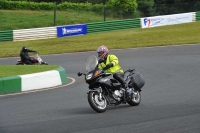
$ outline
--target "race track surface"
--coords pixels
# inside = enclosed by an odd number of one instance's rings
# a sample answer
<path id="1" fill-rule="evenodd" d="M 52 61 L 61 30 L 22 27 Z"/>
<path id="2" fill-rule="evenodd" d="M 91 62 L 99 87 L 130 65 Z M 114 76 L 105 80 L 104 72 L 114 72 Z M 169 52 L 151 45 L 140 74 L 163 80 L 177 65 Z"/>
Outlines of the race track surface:
<path id="1" fill-rule="evenodd" d="M 141 105 L 134 107 L 132 107 L 127 104 L 109 107 L 105 113 L 96 113 L 89 105 L 87 101 L 87 94 L 88 88 L 84 81 L 83 77 L 78 77 L 77 72 L 85 72 L 85 61 L 87 57 L 97 53 L 95 52 L 75 53 L 71 54 L 53 55 L 41 56 L 43 60 L 48 62 L 50 64 L 56 64 L 61 66 L 66 69 L 67 76 L 76 80 L 74 84 L 71 85 L 44 91 L 6 96 L 0 96 L 0 133 L 200 133 L 200 76 L 200 45 L 185 45 L 183 46 L 157 47 L 153 48 L 126 49 L 122 50 L 112 50 L 109 52 L 118 56 L 121 66 L 125 69 L 134 68 L 144 76 L 146 83 L 141 93 L 142 98 Z M 4 59 L 0 59 L 0 65 L 11 64 L 15 64 L 18 58 L 8 58 Z"/>

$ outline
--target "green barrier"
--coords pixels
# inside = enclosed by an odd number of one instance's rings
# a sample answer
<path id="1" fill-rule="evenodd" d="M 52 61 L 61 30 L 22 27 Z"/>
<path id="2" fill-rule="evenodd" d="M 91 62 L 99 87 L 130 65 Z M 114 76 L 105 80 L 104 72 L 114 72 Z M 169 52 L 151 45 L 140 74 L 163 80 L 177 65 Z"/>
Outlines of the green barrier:
<path id="1" fill-rule="evenodd" d="M 196 21 L 200 21 L 200 12 L 196 12 Z"/>
<path id="2" fill-rule="evenodd" d="M 136 18 L 138 19 L 129 19 L 123 20 L 109 21 L 101 22 L 89 23 L 87 24 L 88 32 L 89 33 L 101 32 L 106 31 L 118 30 L 123 29 L 138 28 L 142 27 L 140 25 L 140 18 Z"/>
<path id="3" fill-rule="evenodd" d="M 4 79 L 0 78 L 0 94 L 3 94 L 4 93 L 3 80 Z"/>
<path id="4" fill-rule="evenodd" d="M 10 77 L 0 78 L 0 94 L 6 94 L 19 92 L 23 91 L 22 89 L 23 85 L 22 82 L 23 84 L 22 80 L 24 80 L 19 76 L 12 76 Z M 57 68 L 59 69 L 55 69 L 59 72 L 61 83 L 62 81 L 62 85 L 67 83 L 68 79 L 67 81 L 67 75 L 65 69 L 61 67 Z M 38 89 L 40 89 L 39 87 Z"/>
<path id="5" fill-rule="evenodd" d="M 4 88 L 6 88 L 4 92 L 5 93 L 22 92 L 21 91 L 21 77 L 17 76 L 14 76 L 10 77 L 3 78 L 4 80 Z"/>
<path id="6" fill-rule="evenodd" d="M 0 94 L 11 93 L 17 92 L 21 92 L 21 77 L 17 76 L 11 76 L 13 77 L 9 77 L 1 78 L 0 81 L 2 84 L 3 82 L 2 87 L 0 93 Z"/>
<path id="7" fill-rule="evenodd" d="M 56 70 L 59 71 L 60 76 L 62 83 L 63 84 L 67 83 L 67 77 L 66 72 L 64 68 L 61 67 Z"/>
<path id="8" fill-rule="evenodd" d="M 7 41 L 13 41 L 13 30 L 8 30 L 4 31 L 0 31 L 0 42 Z"/>

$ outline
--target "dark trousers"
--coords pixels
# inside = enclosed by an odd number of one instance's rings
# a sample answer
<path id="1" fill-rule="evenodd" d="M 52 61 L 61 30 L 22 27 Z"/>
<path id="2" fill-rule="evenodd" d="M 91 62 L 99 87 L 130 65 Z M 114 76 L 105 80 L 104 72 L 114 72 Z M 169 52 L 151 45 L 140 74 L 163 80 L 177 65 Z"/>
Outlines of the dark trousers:
<path id="1" fill-rule="evenodd" d="M 120 82 L 123 88 L 126 88 L 126 82 L 124 80 L 124 73 L 120 72 L 116 72 L 118 73 L 114 73 L 113 76 L 114 78 Z"/>

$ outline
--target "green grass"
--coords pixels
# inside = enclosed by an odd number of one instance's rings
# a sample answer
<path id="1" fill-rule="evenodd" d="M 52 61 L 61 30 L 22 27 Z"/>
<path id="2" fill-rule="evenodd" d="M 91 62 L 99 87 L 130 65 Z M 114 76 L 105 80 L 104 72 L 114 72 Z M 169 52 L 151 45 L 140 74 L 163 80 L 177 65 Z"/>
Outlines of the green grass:
<path id="1" fill-rule="evenodd" d="M 54 10 L 46 11 L 41 11 L 23 10 L 0 10 L 0 30 L 12 30 L 21 29 L 34 28 L 49 27 L 54 26 Z M 65 25 L 75 24 L 79 24 L 93 22 L 100 22 L 104 21 L 104 17 L 102 13 L 102 15 L 97 14 L 93 12 L 79 11 L 69 10 L 65 11 L 61 11 L 57 10 L 56 13 L 56 26 Z M 113 18 L 107 18 L 107 20 L 113 20 Z"/>
<path id="2" fill-rule="evenodd" d="M 0 65 L 0 78 L 5 77 L 20 75 L 35 73 L 40 72 L 52 70 L 55 70 L 60 67 L 56 65 Z"/>
<path id="3" fill-rule="evenodd" d="M 0 58 L 7 57 L 14 57 L 18 56 L 22 46 L 26 46 L 31 49 L 37 50 L 41 55 L 68 53 L 86 51 L 95 51 L 99 45 L 106 45 L 110 49 L 114 49 L 144 47 L 159 46 L 170 45 L 193 44 L 200 43 L 200 22 L 191 22 L 193 23 L 182 24 L 167 26 L 151 28 L 143 29 L 135 29 L 121 30 L 108 32 L 88 34 L 83 36 L 68 37 L 60 38 L 48 39 L 28 41 L 18 42 L 0 42 L 0 46 L 1 50 L 0 54 Z"/>

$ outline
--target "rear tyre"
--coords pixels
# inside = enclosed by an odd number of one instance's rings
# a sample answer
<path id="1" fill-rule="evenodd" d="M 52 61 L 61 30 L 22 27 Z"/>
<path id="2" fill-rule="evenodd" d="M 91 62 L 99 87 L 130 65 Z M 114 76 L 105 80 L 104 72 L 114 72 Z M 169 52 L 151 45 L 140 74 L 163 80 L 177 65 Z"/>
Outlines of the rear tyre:
<path id="1" fill-rule="evenodd" d="M 134 92 L 132 94 L 132 99 L 126 102 L 130 105 L 133 106 L 138 106 L 140 104 L 141 100 L 141 95 L 139 91 L 135 91 L 134 89 Z"/>
<path id="2" fill-rule="evenodd" d="M 99 113 L 102 113 L 106 111 L 107 107 L 107 102 L 105 98 L 104 97 L 100 98 L 99 92 L 89 92 L 88 97 L 88 101 L 92 109 Z"/>

